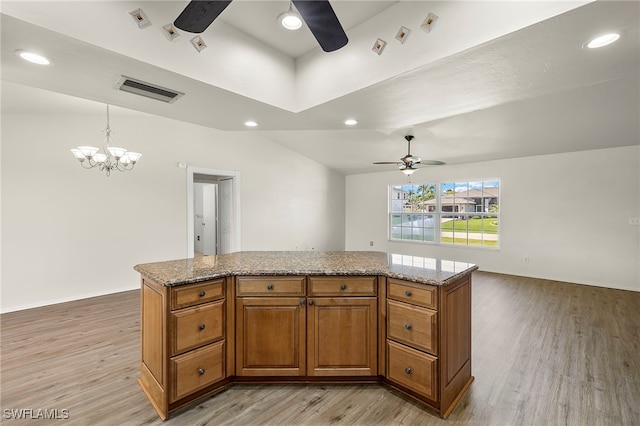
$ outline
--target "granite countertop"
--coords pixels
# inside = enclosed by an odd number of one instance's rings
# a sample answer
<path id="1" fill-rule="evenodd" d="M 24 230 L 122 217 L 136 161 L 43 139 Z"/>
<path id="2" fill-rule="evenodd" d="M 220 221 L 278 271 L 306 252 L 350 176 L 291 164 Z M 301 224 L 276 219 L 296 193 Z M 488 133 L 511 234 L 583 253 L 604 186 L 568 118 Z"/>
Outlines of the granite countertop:
<path id="1" fill-rule="evenodd" d="M 134 269 L 160 285 L 173 286 L 192 283 L 229 276 L 250 275 L 379 275 L 432 285 L 447 285 L 479 268 L 476 264 L 380 252 L 356 251 L 337 251 L 327 252 L 305 251 L 248 251 L 234 253 L 136 265 Z"/>

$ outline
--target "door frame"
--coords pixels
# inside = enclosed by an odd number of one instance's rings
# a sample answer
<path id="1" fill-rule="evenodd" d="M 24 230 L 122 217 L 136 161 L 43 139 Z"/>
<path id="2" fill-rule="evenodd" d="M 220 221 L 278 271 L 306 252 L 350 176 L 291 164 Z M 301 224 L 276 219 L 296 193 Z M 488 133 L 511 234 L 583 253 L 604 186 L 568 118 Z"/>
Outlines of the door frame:
<path id="1" fill-rule="evenodd" d="M 232 178 L 233 227 L 232 225 L 233 233 L 231 252 L 241 251 L 241 219 L 240 198 L 239 194 L 240 190 L 240 172 L 191 166 L 187 166 L 186 170 L 187 182 L 187 258 L 194 258 L 194 174 L 207 175 L 214 177 L 227 178 Z"/>

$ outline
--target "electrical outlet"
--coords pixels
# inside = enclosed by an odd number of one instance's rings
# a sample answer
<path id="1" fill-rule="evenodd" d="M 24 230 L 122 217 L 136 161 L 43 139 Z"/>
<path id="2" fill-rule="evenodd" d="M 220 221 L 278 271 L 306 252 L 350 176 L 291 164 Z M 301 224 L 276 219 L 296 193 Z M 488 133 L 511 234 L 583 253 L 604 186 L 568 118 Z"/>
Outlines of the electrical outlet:
<path id="1" fill-rule="evenodd" d="M 372 246 L 374 246 L 374 241 L 370 241 L 369 245 Z"/>
<path id="2" fill-rule="evenodd" d="M 637 226 L 640 225 L 640 218 L 638 217 L 630 217 L 629 220 L 629 225 L 633 225 Z"/>
<path id="3" fill-rule="evenodd" d="M 528 256 L 524 256 L 523 258 L 523 262 L 525 263 L 529 263 L 529 258 Z"/>

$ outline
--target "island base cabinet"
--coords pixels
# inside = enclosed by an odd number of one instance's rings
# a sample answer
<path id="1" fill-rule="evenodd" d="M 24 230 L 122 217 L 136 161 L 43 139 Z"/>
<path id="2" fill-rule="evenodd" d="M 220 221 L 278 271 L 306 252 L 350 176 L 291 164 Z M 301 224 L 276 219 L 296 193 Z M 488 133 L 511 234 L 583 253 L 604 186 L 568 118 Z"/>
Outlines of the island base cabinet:
<path id="1" fill-rule="evenodd" d="M 164 420 L 177 410 L 236 383 L 331 383 L 379 383 L 387 385 L 447 418 L 471 384 L 471 276 L 469 272 L 436 286 L 388 276 L 324 276 L 316 275 L 232 276 L 176 286 L 160 285 L 143 275 L 141 298 L 141 363 L 139 383 L 158 414 Z"/>
<path id="2" fill-rule="evenodd" d="M 352 297 L 343 298 L 317 298 L 309 299 L 307 310 L 307 350 L 308 376 L 377 376 L 377 299 L 373 297 L 364 298 Z"/>
<path id="3" fill-rule="evenodd" d="M 139 383 L 154 408 L 163 420 L 168 418 L 171 412 L 190 402 L 197 397 L 214 391 L 225 385 L 227 376 L 226 369 L 227 334 L 226 307 L 226 282 L 225 278 L 177 287 L 162 286 L 143 276 L 141 288 L 141 362 Z"/>
<path id="4" fill-rule="evenodd" d="M 387 279 L 387 341 L 385 378 L 389 384 L 395 385 L 438 411 L 441 417 L 446 419 L 473 380 L 471 373 L 471 276 L 465 276 L 445 286 L 426 286 L 391 278 Z"/>
<path id="5" fill-rule="evenodd" d="M 266 297 L 248 298 L 237 298 L 236 313 L 237 340 L 236 345 L 236 376 L 304 376 L 306 371 L 305 356 L 305 335 L 306 313 L 304 298 L 290 297 Z"/>

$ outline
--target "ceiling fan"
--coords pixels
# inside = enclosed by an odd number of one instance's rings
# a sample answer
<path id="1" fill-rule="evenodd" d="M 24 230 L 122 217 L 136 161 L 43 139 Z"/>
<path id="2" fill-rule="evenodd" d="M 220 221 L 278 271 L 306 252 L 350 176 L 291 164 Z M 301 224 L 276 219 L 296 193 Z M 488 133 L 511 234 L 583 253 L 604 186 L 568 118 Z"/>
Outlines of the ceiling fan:
<path id="1" fill-rule="evenodd" d="M 346 34 L 328 0 L 291 0 L 323 50 L 327 52 L 335 51 L 346 45 L 348 41 Z M 212 1 L 192 0 L 173 23 L 176 27 L 185 31 L 195 33 L 202 33 L 225 9 L 231 2 L 231 0 L 218 0 Z"/>
<path id="2" fill-rule="evenodd" d="M 421 160 L 418 156 L 411 155 L 410 150 L 410 146 L 411 142 L 415 137 L 412 135 L 407 135 L 404 137 L 408 144 L 408 150 L 407 154 L 398 161 L 382 162 L 375 162 L 372 164 L 394 164 L 399 165 L 399 170 L 400 170 L 407 175 L 410 175 L 417 170 L 414 166 L 419 165 L 424 165 L 428 166 L 435 165 L 441 165 L 445 164 L 444 162 L 435 160 Z"/>

